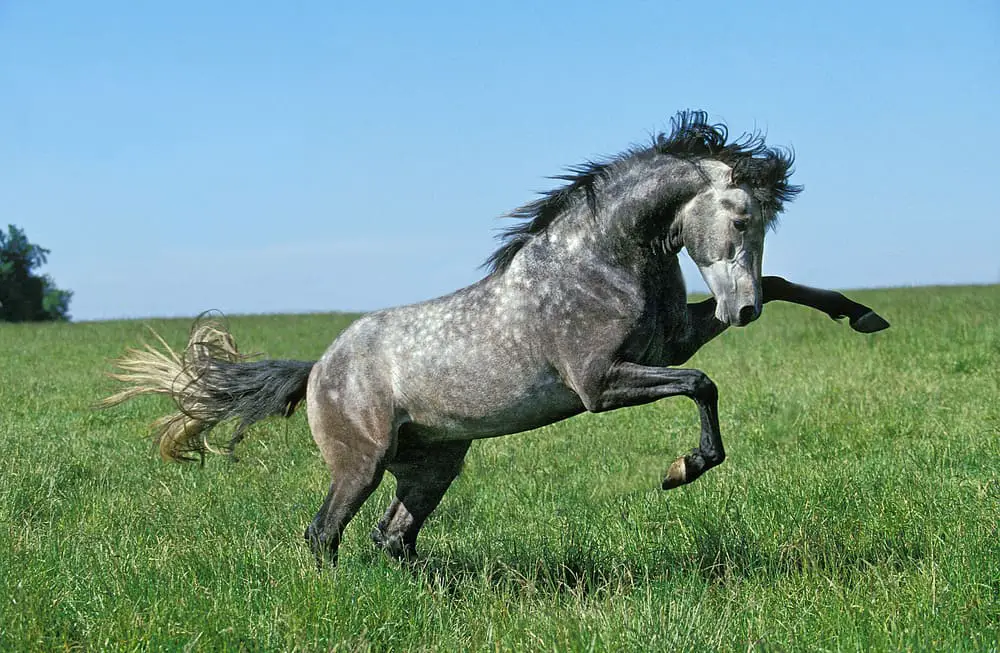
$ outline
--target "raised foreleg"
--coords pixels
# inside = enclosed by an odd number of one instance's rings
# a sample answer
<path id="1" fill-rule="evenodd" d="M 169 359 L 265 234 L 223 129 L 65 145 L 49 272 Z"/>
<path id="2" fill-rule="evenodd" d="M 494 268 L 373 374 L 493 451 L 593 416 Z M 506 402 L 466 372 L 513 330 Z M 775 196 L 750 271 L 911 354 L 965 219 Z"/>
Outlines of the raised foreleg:
<path id="1" fill-rule="evenodd" d="M 810 307 L 828 314 L 833 319 L 848 318 L 851 328 L 862 333 L 871 333 L 887 329 L 890 324 L 870 308 L 862 304 L 852 301 L 839 292 L 814 288 L 790 282 L 783 278 L 775 276 L 763 276 L 762 281 L 763 302 L 784 301 Z"/>
<path id="2" fill-rule="evenodd" d="M 718 419 L 718 391 L 716 386 L 706 374 L 700 370 L 647 366 L 624 362 L 614 364 L 604 379 L 598 392 L 584 400 L 589 410 L 599 412 L 648 403 L 663 398 L 680 395 L 690 397 L 698 406 L 701 422 L 701 430 L 699 446 L 693 449 L 690 453 L 675 460 L 668 470 L 662 483 L 663 489 L 670 489 L 693 481 L 707 470 L 723 462 L 725 455 Z"/>
<path id="3" fill-rule="evenodd" d="M 783 301 L 809 307 L 825 313 L 835 320 L 847 318 L 852 329 L 862 333 L 872 333 L 886 329 L 891 325 L 869 307 L 849 299 L 839 292 L 815 288 L 793 283 L 776 276 L 764 276 L 761 283 L 763 303 Z M 715 317 L 716 305 L 715 297 L 699 302 L 687 304 L 688 318 L 690 329 L 688 339 L 676 346 L 677 355 L 671 364 L 681 364 L 688 359 L 705 344 L 719 335 L 729 326 Z"/>

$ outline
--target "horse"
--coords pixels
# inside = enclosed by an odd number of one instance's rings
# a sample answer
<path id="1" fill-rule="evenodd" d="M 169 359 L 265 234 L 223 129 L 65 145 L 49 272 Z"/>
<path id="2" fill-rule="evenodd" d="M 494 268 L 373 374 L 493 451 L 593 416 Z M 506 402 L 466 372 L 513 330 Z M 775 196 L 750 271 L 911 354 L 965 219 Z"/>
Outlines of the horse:
<path id="1" fill-rule="evenodd" d="M 155 422 L 155 438 L 166 459 L 195 460 L 208 452 L 231 453 L 250 425 L 271 415 L 289 416 L 305 400 L 309 427 L 332 477 L 327 496 L 304 534 L 319 566 L 335 563 L 345 527 L 388 472 L 396 479 L 396 494 L 372 532 L 372 541 L 394 559 L 414 559 L 418 533 L 457 475 L 473 440 L 528 431 L 587 411 L 599 413 L 683 395 L 693 400 L 700 414 L 700 442 L 668 467 L 660 486 L 668 490 L 694 481 L 726 458 L 718 421 L 718 388 L 702 370 L 677 367 L 730 326 L 744 327 L 758 318 L 766 302 L 786 301 L 817 309 L 865 334 L 890 326 L 874 310 L 833 291 L 807 287 L 760 273 L 765 233 L 803 187 L 789 183 L 795 157 L 789 149 L 768 147 L 758 131 L 730 140 L 725 124 L 711 124 L 705 111 L 681 111 L 671 121 L 671 130 L 612 157 L 585 162 L 554 178 L 566 183 L 509 214 L 519 221 L 505 230 L 481 280 L 451 294 L 420 303 L 370 312 L 351 323 L 317 361 L 252 360 L 240 353 L 229 331 L 216 319 L 197 320 L 185 351 L 177 353 L 165 343 L 127 351 L 112 377 L 131 385 L 101 403 L 105 408 L 149 392 L 170 395 L 179 410 Z M 685 248 L 711 290 L 711 298 L 689 304 L 678 255 Z M 206 436 L 213 426 L 231 418 L 239 421 L 231 441 L 222 449 L 211 446 Z"/>

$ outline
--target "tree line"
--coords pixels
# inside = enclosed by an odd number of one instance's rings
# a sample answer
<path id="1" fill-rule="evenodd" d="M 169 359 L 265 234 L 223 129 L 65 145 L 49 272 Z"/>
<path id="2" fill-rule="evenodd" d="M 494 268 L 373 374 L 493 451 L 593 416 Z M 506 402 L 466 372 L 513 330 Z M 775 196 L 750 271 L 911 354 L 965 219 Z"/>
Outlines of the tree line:
<path id="1" fill-rule="evenodd" d="M 54 280 L 48 274 L 36 274 L 37 270 L 46 263 L 50 251 L 29 241 L 23 229 L 10 224 L 6 233 L 0 228 L 0 321 L 14 322 L 58 320 L 69 320 L 69 306 L 73 293 L 56 287 Z"/>

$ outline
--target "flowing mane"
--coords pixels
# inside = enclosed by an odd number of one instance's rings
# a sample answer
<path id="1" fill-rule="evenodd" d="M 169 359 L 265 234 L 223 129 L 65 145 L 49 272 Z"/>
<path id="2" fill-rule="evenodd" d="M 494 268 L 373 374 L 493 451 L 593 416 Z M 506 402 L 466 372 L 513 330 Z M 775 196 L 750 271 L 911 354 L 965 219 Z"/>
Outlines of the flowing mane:
<path id="1" fill-rule="evenodd" d="M 522 222 L 504 229 L 500 237 L 502 245 L 483 264 L 492 273 L 504 271 L 522 247 L 537 235 L 544 232 L 578 197 L 584 197 L 592 214 L 598 211 L 598 182 L 605 180 L 617 168 L 628 163 L 647 160 L 657 155 L 668 155 L 684 159 L 710 159 L 719 161 L 733 168 L 732 180 L 735 185 L 748 184 L 760 205 L 767 225 L 772 226 L 784 208 L 784 203 L 793 199 L 803 188 L 789 182 L 793 169 L 794 155 L 791 150 L 766 146 L 763 135 L 757 131 L 745 133 L 733 142 L 727 142 L 729 129 L 723 124 L 709 124 L 707 111 L 680 111 L 671 121 L 671 132 L 657 134 L 649 145 L 633 147 L 617 155 L 568 167 L 566 173 L 550 178 L 568 182 L 564 186 L 542 193 L 540 198 L 516 209 L 505 216 Z"/>

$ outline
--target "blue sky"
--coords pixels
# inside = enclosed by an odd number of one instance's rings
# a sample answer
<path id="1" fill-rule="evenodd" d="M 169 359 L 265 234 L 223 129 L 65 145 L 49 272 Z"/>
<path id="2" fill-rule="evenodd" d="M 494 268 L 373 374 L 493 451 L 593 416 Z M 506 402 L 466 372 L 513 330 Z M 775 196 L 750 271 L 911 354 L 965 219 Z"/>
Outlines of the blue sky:
<path id="1" fill-rule="evenodd" d="M 243 3 L 13 0 L 0 4 L 0 222 L 17 224 L 52 253 L 45 271 L 76 294 L 71 307 L 75 319 L 188 315 L 212 308 L 234 313 L 364 310 L 430 298 L 475 281 L 493 247 L 500 216 L 554 184 L 545 177 L 590 157 L 615 153 L 665 127 L 677 109 L 703 108 L 737 134 L 756 127 L 767 131 L 769 143 L 795 146 L 796 180 L 807 187 L 766 243 L 764 271 L 812 284 L 838 288 L 1000 282 L 1000 164 L 994 154 L 1000 141 L 1000 6 L 993 0 L 947 2 L 663 2 L 349 3 L 316 1 Z M 692 288 L 704 288 L 697 275 L 687 275 Z"/>

